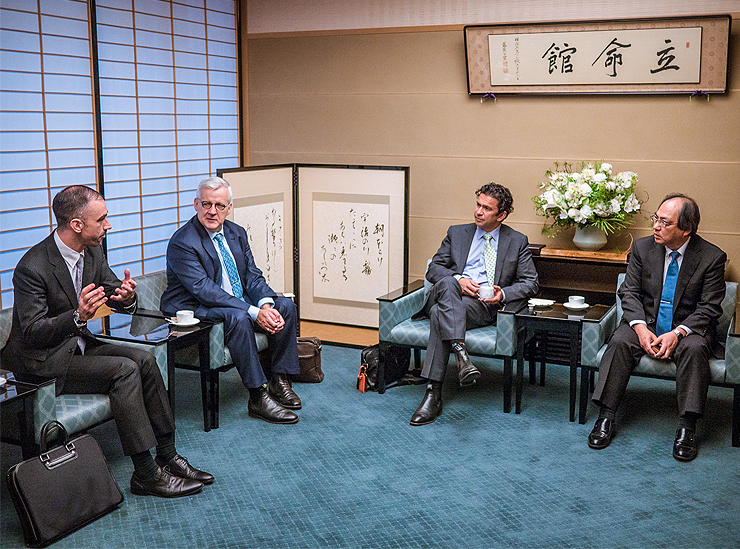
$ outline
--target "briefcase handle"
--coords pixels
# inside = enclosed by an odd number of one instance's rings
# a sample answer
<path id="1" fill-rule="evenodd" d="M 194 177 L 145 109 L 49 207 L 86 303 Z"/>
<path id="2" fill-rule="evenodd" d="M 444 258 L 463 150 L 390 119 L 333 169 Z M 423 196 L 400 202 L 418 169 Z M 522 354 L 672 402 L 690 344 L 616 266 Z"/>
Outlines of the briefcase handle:
<path id="1" fill-rule="evenodd" d="M 69 446 L 69 439 L 68 434 L 64 426 L 60 422 L 53 420 L 44 424 L 41 430 L 40 437 L 40 453 L 44 454 L 48 452 L 48 441 L 51 440 L 53 441 L 59 439 L 62 435 L 64 440 L 63 444 L 58 443 L 51 447 L 52 449 L 57 446 Z"/>

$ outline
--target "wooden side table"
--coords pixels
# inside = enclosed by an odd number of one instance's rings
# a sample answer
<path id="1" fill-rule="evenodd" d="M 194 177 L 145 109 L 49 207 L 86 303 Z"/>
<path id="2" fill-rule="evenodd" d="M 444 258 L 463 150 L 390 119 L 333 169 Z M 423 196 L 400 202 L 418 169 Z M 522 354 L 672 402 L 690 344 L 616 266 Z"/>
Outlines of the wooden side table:
<path id="1" fill-rule="evenodd" d="M 612 305 L 617 301 L 615 296 L 618 274 L 626 272 L 628 252 L 600 251 L 591 252 L 572 249 L 559 249 L 532 245 L 530 248 L 533 253 L 533 260 L 539 276 L 540 297 L 562 302 L 567 301 L 569 295 L 584 295 L 587 303 L 596 304 Z"/>

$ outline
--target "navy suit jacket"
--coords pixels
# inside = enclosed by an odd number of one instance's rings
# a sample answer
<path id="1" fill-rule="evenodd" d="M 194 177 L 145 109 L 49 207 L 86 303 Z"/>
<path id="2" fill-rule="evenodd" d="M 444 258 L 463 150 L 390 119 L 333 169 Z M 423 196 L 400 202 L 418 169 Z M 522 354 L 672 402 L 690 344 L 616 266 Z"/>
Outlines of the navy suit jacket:
<path id="1" fill-rule="evenodd" d="M 505 310 L 516 311 L 523 308 L 529 298 L 537 294 L 539 289 L 537 272 L 533 263 L 527 237 L 523 234 L 505 225 L 500 226 L 494 283 L 503 289 L 506 300 L 504 306 Z M 439 249 L 432 259 L 427 270 L 426 279 L 433 284 L 445 277 L 463 273 L 476 228 L 475 223 L 450 226 Z"/>
<path id="2" fill-rule="evenodd" d="M 675 291 L 672 327 L 683 325 L 703 336 L 711 339 L 718 320 L 722 313 L 721 305 L 726 289 L 724 274 L 726 255 L 721 249 L 694 234 L 690 239 L 680 269 Z M 639 239 L 634 242 L 624 282 L 619 289 L 624 322 L 629 323 L 635 320 L 643 320 L 654 332 L 662 293 L 665 258 L 665 247 L 655 242 L 654 237 L 650 236 Z"/>
<path id="3" fill-rule="evenodd" d="M 206 318 L 208 309 L 218 307 L 233 307 L 247 310 L 250 304 L 256 306 L 261 299 L 267 297 L 275 298 L 276 294 L 268 285 L 260 269 L 256 265 L 248 241 L 247 234 L 244 228 L 228 220 L 224 222 L 223 230 L 226 241 L 234 257 L 243 287 L 244 302 L 221 289 L 222 269 L 219 257 L 208 232 L 202 225 L 196 215 L 174 233 L 168 245 L 167 254 L 167 287 L 161 298 L 160 309 L 171 316 L 179 310 L 193 310 L 196 317 Z"/>

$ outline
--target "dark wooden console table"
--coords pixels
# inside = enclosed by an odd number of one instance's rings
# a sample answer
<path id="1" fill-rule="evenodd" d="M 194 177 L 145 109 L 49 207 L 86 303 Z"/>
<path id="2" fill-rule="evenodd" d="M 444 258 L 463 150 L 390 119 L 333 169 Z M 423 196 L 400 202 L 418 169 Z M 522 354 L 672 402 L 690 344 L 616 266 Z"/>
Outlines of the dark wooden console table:
<path id="1" fill-rule="evenodd" d="M 626 272 L 628 252 L 600 251 L 591 252 L 572 249 L 559 249 L 532 245 L 533 260 L 539 276 L 540 294 L 537 296 L 561 302 L 567 301 L 569 295 L 583 295 L 589 304 L 613 305 L 616 301 L 615 295 L 618 274 Z"/>

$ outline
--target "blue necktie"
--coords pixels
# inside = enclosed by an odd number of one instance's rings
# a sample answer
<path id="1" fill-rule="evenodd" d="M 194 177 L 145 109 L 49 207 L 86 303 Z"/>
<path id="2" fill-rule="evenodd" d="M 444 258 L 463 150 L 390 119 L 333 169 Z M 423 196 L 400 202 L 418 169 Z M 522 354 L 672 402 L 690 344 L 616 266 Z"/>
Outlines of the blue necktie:
<path id="1" fill-rule="evenodd" d="M 677 279 L 679 270 L 677 260 L 680 252 L 674 251 L 671 254 L 671 260 L 667 270 L 662 292 L 657 322 L 657 335 L 661 335 L 670 331 L 672 327 L 673 309 L 673 303 Z"/>
<path id="2" fill-rule="evenodd" d="M 223 235 L 219 233 L 214 238 L 218 245 L 220 254 L 226 267 L 227 272 L 234 296 L 243 300 L 243 291 L 236 265 L 233 258 L 226 248 L 223 239 Z"/>

